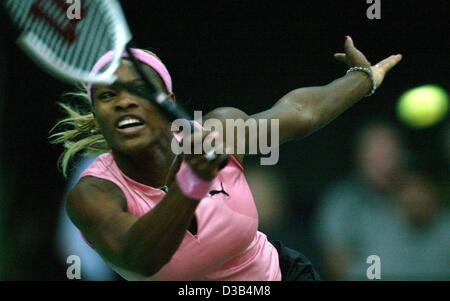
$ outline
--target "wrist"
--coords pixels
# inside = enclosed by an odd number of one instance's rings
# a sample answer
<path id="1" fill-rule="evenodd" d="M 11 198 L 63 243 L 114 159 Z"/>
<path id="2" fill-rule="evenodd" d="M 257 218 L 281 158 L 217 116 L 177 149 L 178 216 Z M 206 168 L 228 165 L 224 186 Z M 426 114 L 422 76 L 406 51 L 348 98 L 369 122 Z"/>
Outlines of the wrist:
<path id="1" fill-rule="evenodd" d="M 371 83 L 371 87 L 369 92 L 366 96 L 366 97 L 370 97 L 371 96 L 376 92 L 377 88 L 377 84 L 374 77 L 372 69 L 369 67 L 362 67 L 354 66 L 347 70 L 347 74 L 358 71 L 359 72 L 363 73 L 367 76 Z"/>
<path id="2" fill-rule="evenodd" d="M 187 163 L 183 161 L 181 165 L 179 170 L 176 175 L 176 182 L 180 190 L 184 196 L 190 199 L 196 200 L 200 200 L 204 198 L 208 194 L 212 184 L 212 181 L 208 181 L 201 178 L 197 175 Z"/>

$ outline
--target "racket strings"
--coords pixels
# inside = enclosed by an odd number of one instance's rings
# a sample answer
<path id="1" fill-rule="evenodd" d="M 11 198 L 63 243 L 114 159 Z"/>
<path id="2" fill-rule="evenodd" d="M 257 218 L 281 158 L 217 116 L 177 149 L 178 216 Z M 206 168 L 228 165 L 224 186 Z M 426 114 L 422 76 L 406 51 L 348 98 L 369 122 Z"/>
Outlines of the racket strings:
<path id="1" fill-rule="evenodd" d="M 66 0 L 1 0 L 6 7 L 14 23 L 18 26 L 22 33 L 18 40 L 19 44 L 28 55 L 44 69 L 54 76 L 68 83 L 112 84 L 118 80 L 114 74 L 120 64 L 124 51 L 132 36 L 119 2 L 115 0 L 90 0 L 81 2 L 83 15 L 81 20 L 70 20 L 68 13 L 69 6 Z M 157 94 L 150 95 L 131 86 L 124 85 L 125 89 L 154 103 L 163 111 L 170 120 L 181 119 L 191 119 L 183 110 L 170 101 L 166 92 L 161 86 L 156 77 L 146 77 L 139 65 L 136 69 L 151 91 Z M 98 71 L 92 71 L 97 61 L 108 51 L 112 51 L 112 60 L 102 69 Z"/>
<path id="2" fill-rule="evenodd" d="M 83 23 L 78 20 L 70 20 L 67 15 L 68 5 L 65 0 L 5 0 L 5 7 L 9 10 L 11 18 L 24 33 L 22 41 L 27 50 L 40 60 L 45 62 L 55 69 L 63 70 L 67 77 L 94 79 L 99 74 L 91 74 L 91 70 L 100 57 L 105 53 L 111 50 L 118 52 L 123 51 L 123 46 L 124 35 L 120 36 L 118 28 L 122 25 L 117 23 L 124 18 L 117 18 L 117 14 L 107 5 L 112 1 L 98 0 L 82 1 Z M 109 64 L 117 64 L 117 60 Z"/>

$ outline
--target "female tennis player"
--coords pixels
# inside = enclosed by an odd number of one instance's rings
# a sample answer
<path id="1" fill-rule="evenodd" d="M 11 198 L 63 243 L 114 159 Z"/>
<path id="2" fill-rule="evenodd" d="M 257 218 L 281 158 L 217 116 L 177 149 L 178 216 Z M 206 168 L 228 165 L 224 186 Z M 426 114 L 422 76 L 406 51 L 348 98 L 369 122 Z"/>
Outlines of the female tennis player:
<path id="1" fill-rule="evenodd" d="M 171 149 L 171 141 L 178 134 L 171 131 L 171 125 L 150 102 L 113 87 L 96 85 L 88 88 L 80 96 L 87 100 L 91 111 L 83 114 L 67 105 L 63 105 L 69 116 L 58 124 L 72 127 L 53 135 L 53 142 L 65 144 L 65 151 L 59 160 L 65 174 L 70 160 L 78 152 L 102 153 L 86 171 L 68 197 L 67 210 L 72 221 L 78 227 L 85 239 L 112 268 L 127 280 L 315 280 L 320 279 L 311 264 L 303 255 L 276 242 L 269 241 L 265 235 L 258 231 L 258 217 L 254 201 L 243 172 L 243 154 L 238 154 L 227 140 L 223 147 L 231 147 L 234 152 L 231 156 L 218 155 L 211 160 L 203 155 L 187 154 L 176 156 Z M 401 59 L 401 55 L 393 55 L 372 66 L 362 53 L 355 47 L 351 38 L 346 36 L 343 53 L 334 54 L 336 59 L 351 67 L 346 75 L 324 86 L 297 89 L 287 94 L 266 111 L 250 116 L 236 108 L 219 108 L 209 113 L 205 118 L 228 119 L 278 119 L 280 142 L 301 138 L 323 127 L 365 96 L 371 95 L 382 83 L 385 76 Z M 157 76 L 160 84 L 169 95 L 173 95 L 171 77 L 162 62 L 152 53 L 136 49 L 135 54 L 148 76 Z M 124 57 L 116 73 L 118 78 L 139 87 L 143 85 L 134 72 L 131 63 Z M 198 131 L 183 140 L 198 146 L 205 138 L 212 139 L 224 134 Z M 94 68 L 100 69 L 107 61 L 104 56 Z M 238 136 L 235 140 L 247 138 Z"/>

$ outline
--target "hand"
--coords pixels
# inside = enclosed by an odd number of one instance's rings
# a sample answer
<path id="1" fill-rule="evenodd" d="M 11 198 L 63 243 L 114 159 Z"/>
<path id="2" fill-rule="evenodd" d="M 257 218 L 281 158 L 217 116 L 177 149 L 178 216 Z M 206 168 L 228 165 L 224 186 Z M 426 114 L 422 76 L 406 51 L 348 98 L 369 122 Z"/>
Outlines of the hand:
<path id="1" fill-rule="evenodd" d="M 377 87 L 380 87 L 387 73 L 395 66 L 400 62 L 402 58 L 402 54 L 392 55 L 373 66 L 371 64 L 367 59 L 364 54 L 355 47 L 353 41 L 351 37 L 347 36 L 344 45 L 345 53 L 337 53 L 334 55 L 337 60 L 346 64 L 350 67 L 358 66 L 361 67 L 367 67 L 371 68 Z"/>
<path id="2" fill-rule="evenodd" d="M 211 133 L 203 131 L 198 131 L 182 139 L 185 141 L 191 141 L 191 150 L 194 150 L 195 144 L 203 150 L 203 142 L 208 140 L 212 143 L 213 139 L 216 146 L 210 149 L 205 149 L 203 154 L 184 154 L 183 160 L 190 166 L 197 176 L 205 180 L 210 181 L 216 177 L 222 164 L 227 160 L 227 155 L 223 154 L 224 152 L 221 136 L 216 132 Z M 215 157 L 213 154 L 212 159 L 206 154 L 210 154 L 215 152 Z M 211 143 L 206 144 L 211 145 Z"/>

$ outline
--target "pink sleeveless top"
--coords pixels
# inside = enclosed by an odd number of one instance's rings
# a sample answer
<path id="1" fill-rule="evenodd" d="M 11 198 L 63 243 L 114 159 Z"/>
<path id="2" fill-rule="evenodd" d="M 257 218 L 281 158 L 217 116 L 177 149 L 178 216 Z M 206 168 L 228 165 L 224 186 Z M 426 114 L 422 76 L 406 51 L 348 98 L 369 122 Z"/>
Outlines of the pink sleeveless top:
<path id="1" fill-rule="evenodd" d="M 128 280 L 202 280 L 281 281 L 281 274 L 277 250 L 267 239 L 266 235 L 258 231 L 258 215 L 251 191 L 243 173 L 243 169 L 237 159 L 232 156 L 227 166 L 220 171 L 213 183 L 211 190 L 221 191 L 223 189 L 229 196 L 223 193 L 210 194 L 201 201 L 195 212 L 197 220 L 197 234 L 194 236 L 187 230 L 181 244 L 167 265 L 149 279 L 107 263 L 118 273 Z M 165 195 L 164 191 L 134 181 L 121 172 L 113 158 L 112 153 L 107 153 L 100 156 L 81 176 L 93 176 L 113 182 L 120 188 L 126 197 L 129 213 L 141 217 L 157 205 Z"/>

